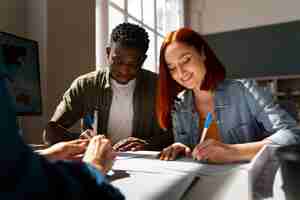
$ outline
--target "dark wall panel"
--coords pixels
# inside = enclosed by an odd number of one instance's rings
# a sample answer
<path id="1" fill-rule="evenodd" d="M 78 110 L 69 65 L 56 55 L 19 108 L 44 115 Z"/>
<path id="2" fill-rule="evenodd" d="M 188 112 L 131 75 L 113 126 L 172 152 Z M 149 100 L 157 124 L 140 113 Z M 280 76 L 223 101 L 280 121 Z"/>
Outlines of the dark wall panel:
<path id="1" fill-rule="evenodd" d="M 255 77 L 270 76 L 291 75 L 300 74 L 300 21 L 292 21 L 294 22 L 283 23 L 233 31 L 213 34 L 210 34 L 205 36 L 208 42 L 222 62 L 225 66 L 227 71 L 227 77 L 232 78 L 244 78 Z"/>

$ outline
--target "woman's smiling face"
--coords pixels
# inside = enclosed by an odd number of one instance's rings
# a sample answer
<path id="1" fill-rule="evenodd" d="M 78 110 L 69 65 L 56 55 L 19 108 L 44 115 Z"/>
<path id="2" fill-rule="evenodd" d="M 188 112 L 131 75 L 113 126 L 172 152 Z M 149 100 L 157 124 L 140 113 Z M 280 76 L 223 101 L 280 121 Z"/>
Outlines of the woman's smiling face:
<path id="1" fill-rule="evenodd" d="M 189 89 L 193 89 L 200 88 L 204 79 L 206 72 L 206 67 L 204 63 L 205 59 L 205 55 L 204 51 L 200 54 L 195 48 L 184 43 L 178 42 L 173 42 L 166 48 L 165 55 L 165 60 L 170 74 L 174 80 L 182 86 Z"/>

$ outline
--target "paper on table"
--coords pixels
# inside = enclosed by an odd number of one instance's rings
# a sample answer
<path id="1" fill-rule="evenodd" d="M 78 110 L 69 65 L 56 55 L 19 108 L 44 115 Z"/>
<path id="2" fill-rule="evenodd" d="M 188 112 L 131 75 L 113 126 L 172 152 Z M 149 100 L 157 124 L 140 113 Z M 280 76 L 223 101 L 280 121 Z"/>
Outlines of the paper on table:
<path id="1" fill-rule="evenodd" d="M 124 195 L 125 195 L 126 199 L 135 200 L 180 200 L 187 189 L 192 183 L 194 179 L 194 177 L 187 174 L 175 174 L 171 173 L 163 174 L 157 174 L 138 172 L 129 172 L 130 176 L 127 178 L 122 178 L 114 180 L 111 182 L 115 187 L 119 188 Z"/>
<path id="2" fill-rule="evenodd" d="M 112 184 L 120 189 L 127 199 L 136 200 L 142 199 L 145 200 L 178 200 L 182 198 L 185 193 L 195 180 L 202 180 L 201 176 L 225 173 L 231 170 L 235 165 L 228 166 L 226 165 L 211 165 L 205 164 L 195 161 L 190 158 L 183 158 L 173 161 L 164 161 L 157 159 L 159 152 L 137 151 L 139 152 L 125 152 L 119 153 L 113 166 L 113 169 L 117 175 L 119 173 L 124 175 L 116 176 L 117 178 L 110 180 Z M 200 179 L 196 178 L 200 175 Z M 139 188 L 146 188 L 142 190 Z"/>
<path id="3" fill-rule="evenodd" d="M 180 200 L 184 193 L 194 180 L 199 164 L 189 162 L 187 163 L 181 162 L 179 166 L 178 161 L 162 161 L 157 158 L 159 153 L 159 152 L 140 152 L 125 152 L 119 153 L 113 166 L 113 170 L 117 173 L 121 171 L 126 171 L 129 175 L 124 178 L 114 179 L 111 183 L 120 189 L 127 199 L 136 200 L 142 199 L 145 200 Z M 136 188 L 146 188 L 142 190 Z"/>
<path id="4" fill-rule="evenodd" d="M 223 165 L 217 164 L 202 164 L 201 168 L 197 173 L 199 177 L 204 176 L 202 175 L 209 176 L 217 176 L 223 174 L 227 174 L 232 172 L 236 170 L 240 170 L 242 168 L 240 163 L 236 164 L 221 164 Z"/>
<path id="5" fill-rule="evenodd" d="M 125 152 L 119 153 L 113 166 L 113 170 L 120 170 L 140 172 L 149 173 L 187 173 L 192 175 L 190 176 L 194 176 L 197 174 L 198 176 L 205 175 L 216 175 L 222 173 L 226 173 L 240 167 L 240 164 L 221 165 L 217 165 L 205 164 L 195 161 L 190 158 L 183 158 L 173 161 L 164 161 L 157 159 L 159 152 L 141 151 L 136 152 Z"/>
<path id="6" fill-rule="evenodd" d="M 138 157 L 154 159 L 157 158 L 160 152 L 158 151 L 128 151 L 124 152 L 118 152 L 117 155 L 116 160 L 120 160 L 134 158 L 138 158 Z"/>

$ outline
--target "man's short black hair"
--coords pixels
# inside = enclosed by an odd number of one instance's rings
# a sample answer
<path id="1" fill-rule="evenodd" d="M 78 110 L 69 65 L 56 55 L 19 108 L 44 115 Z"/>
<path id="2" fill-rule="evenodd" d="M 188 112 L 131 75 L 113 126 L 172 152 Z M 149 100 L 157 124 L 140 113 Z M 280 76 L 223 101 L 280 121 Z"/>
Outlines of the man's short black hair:
<path id="1" fill-rule="evenodd" d="M 145 30 L 145 29 L 135 24 L 127 23 L 122 23 L 115 27 L 112 31 L 111 35 L 110 44 L 117 43 L 118 43 L 127 47 L 140 49 L 144 54 L 147 52 L 149 45 L 149 39 L 148 34 Z"/>

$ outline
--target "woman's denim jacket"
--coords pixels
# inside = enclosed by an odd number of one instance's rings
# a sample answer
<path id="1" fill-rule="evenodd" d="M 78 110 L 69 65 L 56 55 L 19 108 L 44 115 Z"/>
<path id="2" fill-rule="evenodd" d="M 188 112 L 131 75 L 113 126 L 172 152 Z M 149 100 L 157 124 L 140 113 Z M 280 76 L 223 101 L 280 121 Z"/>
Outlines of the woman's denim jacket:
<path id="1" fill-rule="evenodd" d="M 300 129 L 297 125 L 297 122 L 286 112 L 279 107 L 274 101 L 270 92 L 260 87 L 257 87 L 256 82 L 252 80 L 226 80 L 220 83 L 215 92 L 214 98 L 216 119 L 220 135 L 222 142 L 230 144 L 244 143 L 256 141 L 266 138 L 270 140 L 275 144 L 284 145 L 298 143 L 300 142 Z M 175 101 L 171 114 L 175 142 L 180 142 L 189 146 L 195 146 L 199 141 L 200 136 L 199 125 L 199 115 L 195 110 L 193 92 L 190 90 L 184 90 Z"/>

